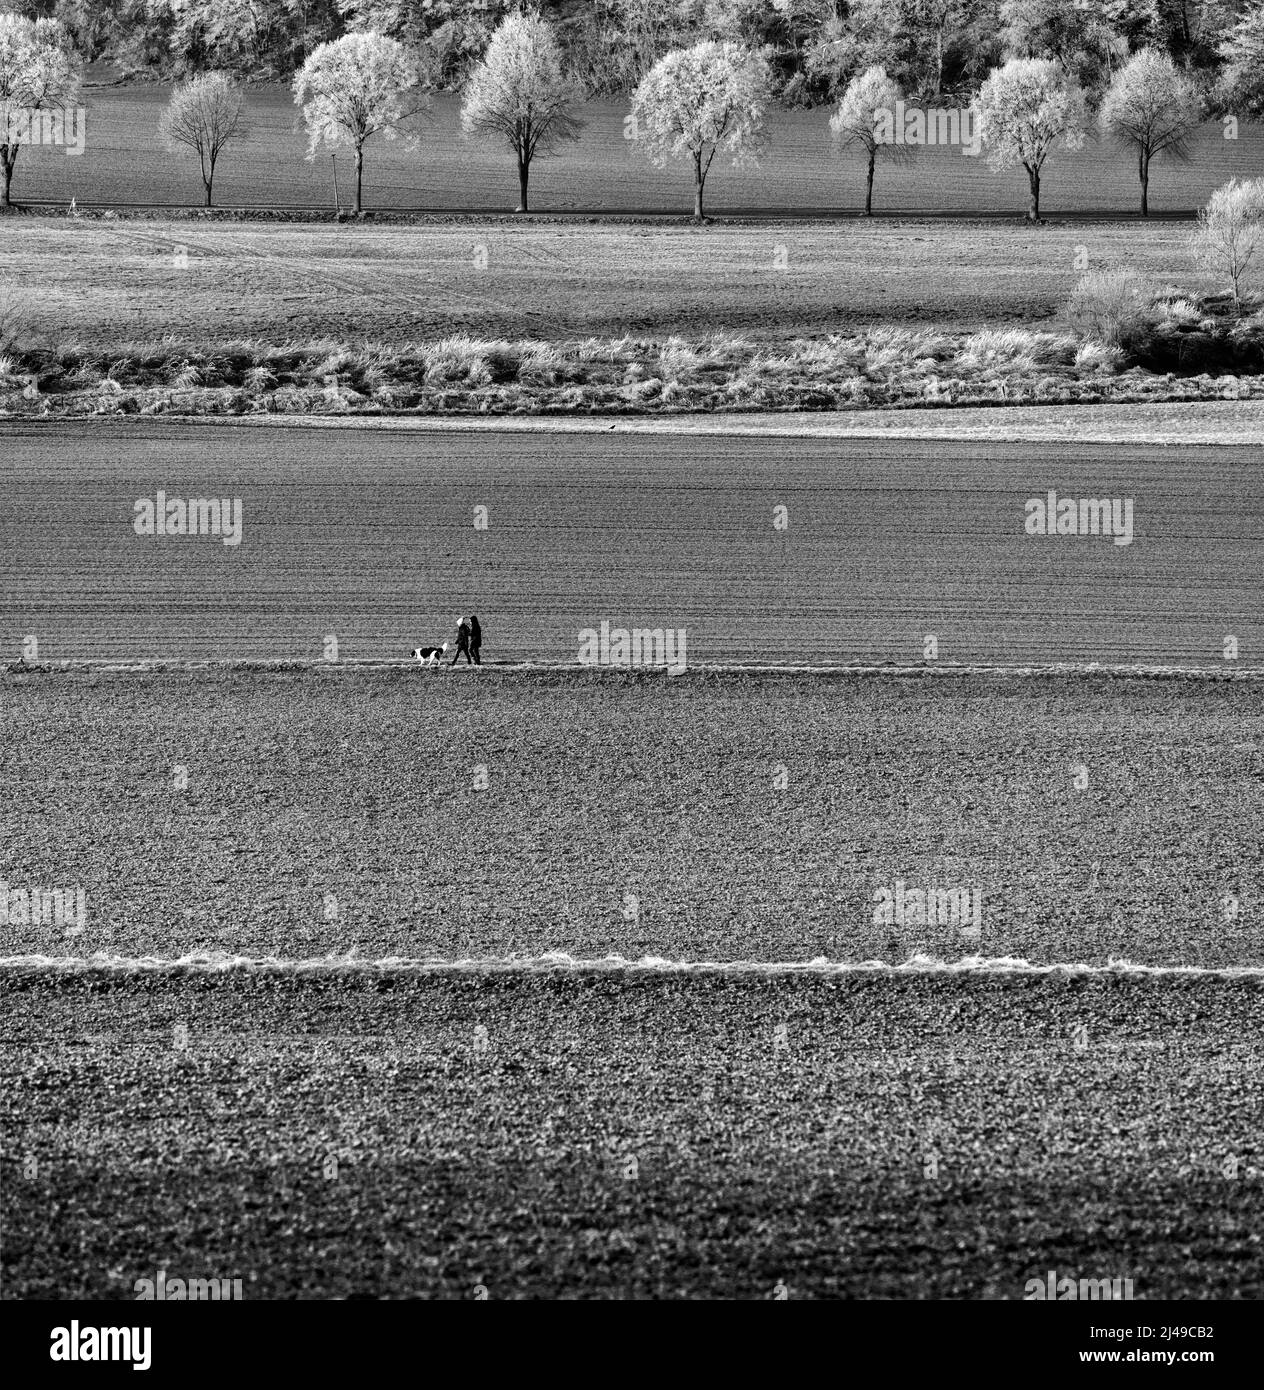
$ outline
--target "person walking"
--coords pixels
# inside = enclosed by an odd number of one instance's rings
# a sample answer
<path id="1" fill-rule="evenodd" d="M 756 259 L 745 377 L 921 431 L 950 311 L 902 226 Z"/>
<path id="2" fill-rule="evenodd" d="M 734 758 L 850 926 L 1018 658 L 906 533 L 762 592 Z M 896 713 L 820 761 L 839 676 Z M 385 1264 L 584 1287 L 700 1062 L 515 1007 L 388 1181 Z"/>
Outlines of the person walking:
<path id="1" fill-rule="evenodd" d="M 477 615 L 470 615 L 470 651 L 474 665 L 481 665 L 480 653 L 481 641 L 481 628 Z"/>
<path id="2" fill-rule="evenodd" d="M 466 656 L 467 664 L 471 664 L 470 645 L 471 630 L 469 620 L 462 615 L 458 620 L 457 629 L 457 647 L 451 665 L 456 665 L 462 653 Z"/>

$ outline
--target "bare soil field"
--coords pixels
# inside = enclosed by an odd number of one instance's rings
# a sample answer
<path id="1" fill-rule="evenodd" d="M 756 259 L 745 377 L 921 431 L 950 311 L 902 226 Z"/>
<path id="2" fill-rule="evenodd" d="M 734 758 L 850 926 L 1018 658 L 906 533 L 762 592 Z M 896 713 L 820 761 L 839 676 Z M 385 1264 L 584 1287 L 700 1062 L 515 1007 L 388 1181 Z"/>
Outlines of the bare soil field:
<path id="1" fill-rule="evenodd" d="M 248 956 L 477 959 L 545 953 L 698 961 L 852 961 L 1015 956 L 1039 963 L 1124 960 L 1156 966 L 1263 966 L 1264 680 L 1045 675 L 860 676 L 468 671 L 232 670 L 0 676 L 0 874 L 11 892 L 70 887 L 83 893 L 83 924 L 10 912 L 1 955 L 178 957 L 199 950 Z M 969 922 L 881 908 L 906 890 L 967 890 L 978 912 Z"/>
<path id="2" fill-rule="evenodd" d="M 1255 447 L 1229 448 L 667 436 L 226 428 L 144 422 L 4 427 L 0 469 L 0 649 L 12 660 L 26 635 L 38 638 L 38 660 L 320 659 L 332 634 L 342 659 L 405 660 L 415 647 L 451 637 L 457 613 L 481 615 L 488 662 L 576 663 L 581 631 L 601 624 L 686 629 L 688 664 L 921 664 L 934 634 L 939 663 L 1090 662 L 1232 668 L 1223 658 L 1226 635 L 1237 637 L 1241 664 L 1258 666 L 1264 643 L 1258 577 L 1264 564 L 1264 488 Z M 168 498 L 240 498 L 241 544 L 225 545 L 222 537 L 137 535 L 135 503 L 160 491 Z M 1025 533 L 1026 501 L 1060 497 L 1133 499 L 1133 537 L 1033 535 Z M 486 507 L 487 529 L 475 529 L 476 507 Z"/>
<path id="3" fill-rule="evenodd" d="M 175 339 L 206 346 L 246 339 L 401 343 L 463 333 L 558 340 L 590 336 L 748 333 L 762 338 L 809 337 L 875 324 L 925 325 L 954 330 L 1051 322 L 1085 268 L 1129 267 L 1161 284 L 1202 285 L 1190 255 L 1190 226 L 1180 223 L 1047 225 L 936 222 L 688 226 L 536 225 L 497 221 L 412 227 L 225 223 L 17 217 L 0 224 L 0 292 L 25 313 L 35 338 L 103 345 Z"/>
<path id="4" fill-rule="evenodd" d="M 74 157 L 52 149 L 23 149 L 14 185 L 15 199 L 69 204 L 200 204 L 204 197 L 194 157 L 166 152 L 156 130 L 171 89 L 153 86 L 89 88 L 86 152 Z M 415 149 L 382 140 L 371 143 L 366 154 L 365 207 L 513 211 L 518 197 L 516 170 L 507 148 L 461 137 L 458 98 L 441 95 Z M 736 170 L 717 157 L 708 181 L 709 207 L 714 213 L 863 210 L 865 164 L 832 152 L 828 107 L 810 111 L 773 109 L 768 116 L 772 145 L 760 168 Z M 582 140 L 555 160 L 537 159 L 532 172 L 533 205 L 537 210 L 691 212 L 690 170 L 683 163 L 658 171 L 624 135 L 627 102 L 590 102 Z M 335 209 L 333 170 L 326 149 L 309 162 L 299 111 L 283 86 L 255 87 L 250 98 L 251 136 L 223 154 L 216 181 L 216 201 L 224 205 Z M 1025 213 L 1028 192 L 1023 170 L 994 173 L 983 158 L 965 157 L 959 147 L 926 147 L 906 168 L 884 163 L 874 185 L 878 212 Z M 1258 124 L 1243 124 L 1232 141 L 1218 122 L 1202 127 L 1188 164 L 1154 163 L 1149 202 L 1154 213 L 1191 213 L 1226 179 L 1258 174 L 1264 137 Z M 1046 166 L 1041 206 L 1048 216 L 1086 210 L 1137 215 L 1140 198 L 1134 159 L 1095 137 L 1081 151 L 1054 150 Z M 337 155 L 343 207 L 349 204 L 351 161 L 345 148 Z"/>
<path id="5" fill-rule="evenodd" d="M 137 1279 L 240 1278 L 246 1299 L 410 1296 L 471 1299 L 645 1297 L 1022 1299 L 1029 1279 L 1129 1279 L 1136 1300 L 1264 1298 L 1261 987 L 1259 979 L 948 975 L 934 977 L 513 973 L 60 971 L 26 967 L 0 970 L 8 1029 L 1 1047 L 5 1298 L 133 1298 Z"/>

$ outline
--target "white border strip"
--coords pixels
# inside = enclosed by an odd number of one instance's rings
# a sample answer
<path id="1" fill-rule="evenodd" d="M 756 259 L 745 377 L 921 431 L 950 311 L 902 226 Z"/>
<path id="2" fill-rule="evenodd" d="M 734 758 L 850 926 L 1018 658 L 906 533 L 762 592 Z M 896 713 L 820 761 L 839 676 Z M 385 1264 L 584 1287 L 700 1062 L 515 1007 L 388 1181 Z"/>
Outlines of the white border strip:
<path id="1" fill-rule="evenodd" d="M 233 416 L 215 414 L 89 417 L 69 415 L 46 419 L 21 411 L 0 411 L 0 419 L 25 427 L 103 431 L 121 425 L 130 431 L 198 427 L 229 429 L 344 430 L 434 434 L 605 434 L 889 442 L 923 441 L 981 445 L 1040 444 L 1115 446 L 1252 448 L 1264 441 L 1264 400 L 1254 397 L 1035 404 L 879 407 L 853 410 L 634 411 L 579 415 L 560 412 L 485 415 L 474 411 L 437 414 L 382 410 L 311 414 L 264 413 Z"/>
<path id="2" fill-rule="evenodd" d="M 124 957 L 98 953 L 90 957 L 57 957 L 38 955 L 0 957 L 0 969 L 33 969 L 53 972 L 190 973 L 209 974 L 234 972 L 323 973 L 351 972 L 440 974 L 482 971 L 500 973 L 576 973 L 790 975 L 825 976 L 857 973 L 903 975 L 977 974 L 1015 976 L 1089 976 L 1249 978 L 1264 981 L 1264 965 L 1209 968 L 1178 965 L 1151 966 L 1111 957 L 1104 966 L 1087 963 L 1034 963 L 1020 957 L 966 957 L 954 962 L 919 954 L 896 966 L 882 961 L 836 962 L 820 957 L 805 962 L 717 961 L 686 961 L 647 956 L 634 960 L 615 954 L 584 960 L 559 951 L 530 956 L 383 958 L 372 960 L 349 955 L 306 958 L 252 957 L 215 952 L 197 952 L 178 957 Z"/>
<path id="3" fill-rule="evenodd" d="M 443 433 L 622 434 L 904 442 L 915 441 L 994 445 L 1050 442 L 1070 446 L 1253 447 L 1264 437 L 1264 399 L 1201 398 L 1194 400 L 1111 401 L 1068 405 L 1048 402 L 1019 406 L 977 404 L 934 407 L 876 407 L 868 410 L 696 411 L 652 411 L 577 415 L 558 412 L 482 415 L 472 411 L 446 414 L 382 413 L 207 415 L 153 417 L 162 424 L 257 428 Z M 67 417 L 51 423 L 73 423 L 84 417 Z"/>

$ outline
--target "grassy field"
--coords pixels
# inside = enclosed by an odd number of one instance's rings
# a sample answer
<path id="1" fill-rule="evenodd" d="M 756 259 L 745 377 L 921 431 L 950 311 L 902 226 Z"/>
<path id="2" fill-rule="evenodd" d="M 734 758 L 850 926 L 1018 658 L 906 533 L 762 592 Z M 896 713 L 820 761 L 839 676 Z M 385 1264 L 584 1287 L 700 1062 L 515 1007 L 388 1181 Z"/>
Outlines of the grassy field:
<path id="1" fill-rule="evenodd" d="M 935 977 L 512 973 L 67 972 L 7 967 L 0 972 L 8 1028 L 0 1044 L 5 1298 L 132 1298 L 138 1278 L 241 1278 L 246 1299 L 347 1296 L 1021 1299 L 1029 1278 L 1131 1279 L 1136 1299 L 1264 1298 L 1261 991 L 1259 979 L 948 975 Z"/>
<path id="2" fill-rule="evenodd" d="M 1114 446 L 669 436 L 226 428 L 144 422 L 8 427 L 0 471 L 0 649 L 11 660 L 26 634 L 38 637 L 40 659 L 319 659 L 333 633 L 342 659 L 405 659 L 415 646 L 442 641 L 471 607 L 485 622 L 488 661 L 575 663 L 581 631 L 602 621 L 687 629 L 688 663 L 921 664 L 928 633 L 937 636 L 940 663 L 1090 662 L 1222 666 L 1225 634 L 1237 636 L 1242 664 L 1258 664 L 1264 641 L 1257 586 L 1264 546 L 1264 487 L 1253 448 Z M 242 544 L 230 548 L 214 537 L 138 537 L 133 504 L 162 488 L 168 497 L 240 497 Z M 1058 495 L 1134 499 L 1133 542 L 1025 534 L 1025 500 Z M 487 507 L 487 530 L 474 529 L 474 507 Z M 785 506 L 788 530 L 775 530 L 776 507 Z"/>
<path id="3" fill-rule="evenodd" d="M 14 186 L 14 198 L 68 203 L 197 204 L 204 198 L 195 159 L 166 152 L 156 135 L 169 87 L 89 88 L 87 147 L 82 157 L 46 149 L 22 150 Z M 415 150 L 380 140 L 369 144 L 364 195 L 367 207 L 513 211 L 518 193 L 513 157 L 492 142 L 462 139 L 457 98 L 440 96 Z M 658 171 L 622 134 L 628 103 L 590 103 L 583 140 L 555 160 L 537 160 L 532 173 L 533 206 L 539 210 L 691 212 L 689 170 L 682 164 Z M 772 147 L 760 168 L 738 171 L 718 157 L 708 181 L 709 207 L 716 212 L 863 209 L 865 169 L 861 160 L 834 155 L 828 127 L 829 110 L 770 112 Z M 287 89 L 257 87 L 250 98 L 252 136 L 225 152 L 217 175 L 216 200 L 226 205 L 334 208 L 333 177 L 326 150 L 309 163 L 297 109 Z M 1026 212 L 1026 179 L 1022 170 L 996 174 L 983 158 L 964 157 L 959 148 L 928 147 L 906 168 L 884 165 L 874 186 L 877 211 Z M 1095 137 L 1080 151 L 1054 150 L 1046 167 L 1041 206 L 1048 216 L 1084 210 L 1137 214 L 1140 194 L 1133 159 Z M 1155 213 L 1192 211 L 1229 177 L 1255 177 L 1261 161 L 1261 127 L 1244 123 L 1236 140 L 1225 140 L 1222 126 L 1211 122 L 1201 130 L 1188 165 L 1154 164 L 1149 203 Z M 345 149 L 338 156 L 343 206 L 350 193 L 351 161 Z"/>
<path id="4" fill-rule="evenodd" d="M 1091 223 L 1030 228 L 1018 224 L 933 222 L 651 227 L 494 222 L 416 227 L 381 227 L 12 218 L 0 239 L 0 293 L 28 317 L 34 337 L 111 346 L 128 339 L 156 342 L 170 336 L 198 346 L 251 338 L 275 341 L 309 338 L 393 343 L 440 338 L 456 333 L 563 340 L 590 336 L 748 334 L 761 340 L 824 335 L 880 323 L 959 330 L 1015 324 L 1048 326 L 1085 268 L 1129 267 L 1161 284 L 1197 285 L 1187 224 L 1158 222 L 1144 227 Z"/>
<path id="5" fill-rule="evenodd" d="M 59 418 L 110 415 L 381 412 L 535 414 L 722 412 L 1051 403 L 1068 405 L 1251 397 L 1259 392 L 1261 317 L 1224 319 L 1214 296 L 1223 288 L 1195 272 L 1188 225 L 1171 222 L 1132 227 L 1098 221 L 1035 228 L 999 222 L 775 223 L 698 227 L 496 221 L 372 226 L 41 217 L 11 219 L 0 258 L 0 414 Z M 1062 310 L 1084 270 L 1121 268 L 1143 275 L 1156 302 L 1152 346 L 1131 355 L 1071 333 Z"/>
<path id="6" fill-rule="evenodd" d="M 459 958 L 565 952 L 582 958 L 659 956 L 674 960 L 849 961 L 1016 956 L 1043 963 L 1124 959 L 1152 965 L 1264 965 L 1259 845 L 1264 813 L 1264 715 L 1260 681 L 1070 676 L 850 676 L 477 672 L 229 671 L 3 677 L 0 689 L 0 874 L 10 886 L 81 887 L 86 898 L 83 931 L 10 920 L 6 954 L 164 956 L 207 950 L 261 957 Z M 978 893 L 977 932 L 960 923 L 876 917 L 877 892 L 899 884 Z"/>

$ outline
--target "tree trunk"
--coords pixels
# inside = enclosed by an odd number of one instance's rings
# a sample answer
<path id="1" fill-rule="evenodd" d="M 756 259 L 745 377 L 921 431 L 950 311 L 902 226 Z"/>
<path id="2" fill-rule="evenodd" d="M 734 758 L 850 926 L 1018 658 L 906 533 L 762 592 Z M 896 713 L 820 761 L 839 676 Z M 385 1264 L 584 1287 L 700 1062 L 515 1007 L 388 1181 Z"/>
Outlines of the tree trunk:
<path id="1" fill-rule="evenodd" d="M 11 207 L 10 189 L 18 151 L 18 145 L 0 147 L 0 163 L 3 167 L 3 187 L 0 193 L 0 207 Z"/>
<path id="2" fill-rule="evenodd" d="M 1144 218 L 1148 218 L 1148 180 L 1149 174 L 1148 170 L 1149 162 L 1148 156 L 1143 152 L 1139 155 L 1139 173 L 1141 185 L 1141 213 Z"/>
<path id="3" fill-rule="evenodd" d="M 205 206 L 209 209 L 212 205 L 212 193 L 214 174 L 214 165 L 212 164 L 208 173 L 204 179 L 205 191 Z"/>
<path id="4" fill-rule="evenodd" d="M 520 203 L 517 211 L 523 213 L 529 212 L 528 196 L 529 162 L 520 155 L 518 159 L 518 173 L 520 189 Z"/>
<path id="5" fill-rule="evenodd" d="M 362 188 L 363 154 L 362 146 L 357 146 L 355 153 L 356 185 L 354 208 L 354 214 L 358 216 L 362 209 Z"/>
<path id="6" fill-rule="evenodd" d="M 1038 222 L 1040 218 L 1039 202 L 1040 198 L 1040 172 L 1038 168 L 1029 167 L 1030 201 L 1029 205 L 1028 220 Z"/>
<path id="7" fill-rule="evenodd" d="M 704 176 L 702 170 L 702 161 L 701 150 L 697 150 L 694 155 L 695 169 L 695 189 L 694 218 L 700 222 L 703 218 L 703 194 Z"/>
<path id="8" fill-rule="evenodd" d="M 876 149 L 871 149 L 869 153 L 867 176 L 865 211 L 866 216 L 872 216 L 872 193 L 876 156 Z"/>

